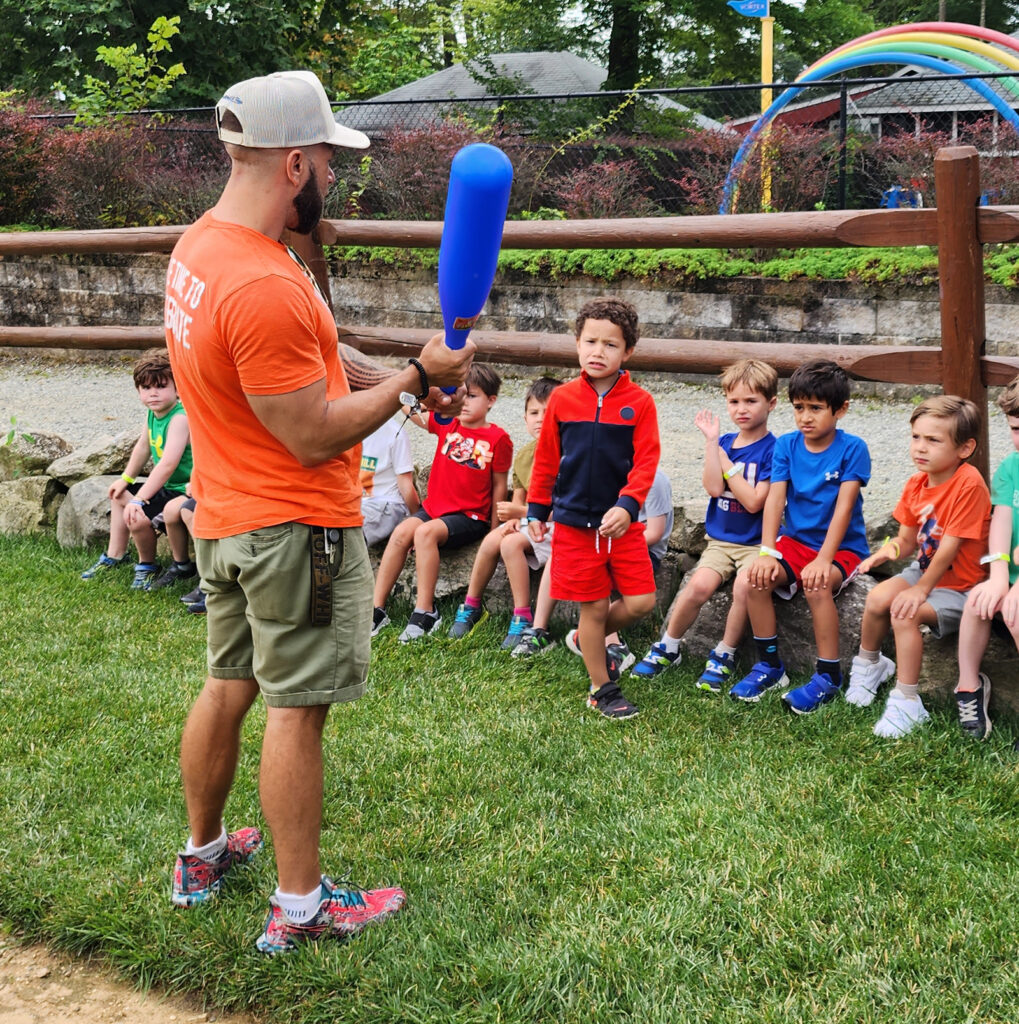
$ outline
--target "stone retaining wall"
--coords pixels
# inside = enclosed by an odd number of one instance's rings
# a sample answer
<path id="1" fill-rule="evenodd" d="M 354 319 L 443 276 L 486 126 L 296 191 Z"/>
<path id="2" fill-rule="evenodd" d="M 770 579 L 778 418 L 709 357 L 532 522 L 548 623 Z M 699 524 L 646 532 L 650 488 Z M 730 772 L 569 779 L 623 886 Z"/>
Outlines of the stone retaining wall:
<path id="1" fill-rule="evenodd" d="M 568 333 L 574 312 L 584 300 L 610 292 L 631 299 L 640 311 L 645 336 L 755 342 L 938 345 L 940 334 L 938 286 L 859 285 L 852 282 L 760 279 L 711 280 L 679 283 L 622 278 L 610 283 L 583 277 L 567 280 L 538 280 L 522 274 L 500 274 L 483 317 L 485 328 Z M 111 325 L 158 325 L 161 321 L 166 256 L 0 257 L 0 323 L 9 326 Z M 351 325 L 436 328 L 441 324 L 434 271 L 397 270 L 357 264 L 332 266 L 332 291 L 338 322 Z M 1015 329 L 1019 297 L 998 286 L 987 286 L 987 352 L 1004 355 L 1019 355 L 1019 341 Z"/>

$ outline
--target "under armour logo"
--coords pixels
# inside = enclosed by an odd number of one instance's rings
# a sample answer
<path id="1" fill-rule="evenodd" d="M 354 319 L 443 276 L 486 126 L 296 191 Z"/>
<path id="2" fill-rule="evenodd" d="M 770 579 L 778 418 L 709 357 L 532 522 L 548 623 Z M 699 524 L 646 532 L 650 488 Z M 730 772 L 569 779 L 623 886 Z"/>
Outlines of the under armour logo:
<path id="1" fill-rule="evenodd" d="M 832 472 L 825 472 L 825 478 L 826 482 L 839 479 L 839 471 Z"/>

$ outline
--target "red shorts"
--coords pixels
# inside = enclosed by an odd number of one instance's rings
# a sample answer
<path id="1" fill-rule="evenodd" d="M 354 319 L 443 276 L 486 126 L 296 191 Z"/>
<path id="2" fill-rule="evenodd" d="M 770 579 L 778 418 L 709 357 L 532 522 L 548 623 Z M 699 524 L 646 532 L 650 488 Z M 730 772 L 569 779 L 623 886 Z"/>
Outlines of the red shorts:
<path id="1" fill-rule="evenodd" d="M 775 589 L 777 594 L 782 597 L 792 597 L 797 591 L 802 581 L 802 569 L 817 557 L 818 551 L 788 536 L 780 536 L 776 543 L 776 548 L 782 553 L 781 562 L 790 580 L 787 587 Z M 861 561 L 860 556 L 848 550 L 839 550 L 833 559 L 833 564 L 841 573 L 841 582 L 832 591 L 833 597 L 837 595 L 845 584 L 852 580 Z"/>
<path id="2" fill-rule="evenodd" d="M 610 597 L 613 589 L 626 596 L 636 596 L 655 592 L 656 587 L 652 565 L 645 538 L 645 523 L 633 523 L 622 537 L 613 539 L 600 536 L 596 528 L 578 528 L 557 522 L 552 537 L 551 580 L 551 597 L 555 600 L 567 600 L 581 602 L 595 601 Z"/>

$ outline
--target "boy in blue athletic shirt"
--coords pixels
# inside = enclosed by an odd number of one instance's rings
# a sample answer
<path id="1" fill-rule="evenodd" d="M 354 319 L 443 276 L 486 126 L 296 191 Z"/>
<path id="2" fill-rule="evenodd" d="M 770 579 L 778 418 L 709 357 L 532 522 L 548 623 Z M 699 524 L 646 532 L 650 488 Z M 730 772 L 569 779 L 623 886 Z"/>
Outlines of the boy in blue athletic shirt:
<path id="1" fill-rule="evenodd" d="M 736 589 L 746 600 L 759 662 L 729 692 L 736 701 L 757 702 L 766 691 L 789 682 L 780 657 L 772 592 L 789 597 L 802 588 L 811 612 L 817 650 L 816 672 L 807 683 L 784 694 L 782 699 L 795 714 L 810 713 L 834 698 L 841 690 L 842 676 L 839 658 L 839 620 L 834 598 L 855 575 L 860 561 L 869 553 L 862 512 L 862 488 L 869 480 L 871 467 L 868 449 L 861 439 L 836 428 L 849 407 L 850 385 L 846 371 L 830 360 L 814 360 L 800 366 L 791 376 L 788 389 L 797 429 L 778 438 L 772 460 L 771 486 L 764 509 L 760 556 L 737 578 Z"/>

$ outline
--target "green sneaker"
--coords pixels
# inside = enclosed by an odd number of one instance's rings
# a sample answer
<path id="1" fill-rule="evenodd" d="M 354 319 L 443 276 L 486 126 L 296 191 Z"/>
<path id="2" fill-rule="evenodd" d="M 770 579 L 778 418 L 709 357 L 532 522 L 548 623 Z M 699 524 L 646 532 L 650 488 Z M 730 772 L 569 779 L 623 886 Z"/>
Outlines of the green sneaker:
<path id="1" fill-rule="evenodd" d="M 81 573 L 81 579 L 85 580 L 94 578 L 98 575 L 106 574 L 106 571 L 124 564 L 128 561 L 128 555 L 125 555 L 118 559 L 113 558 L 103 553 L 95 563 L 87 569 Z"/>

